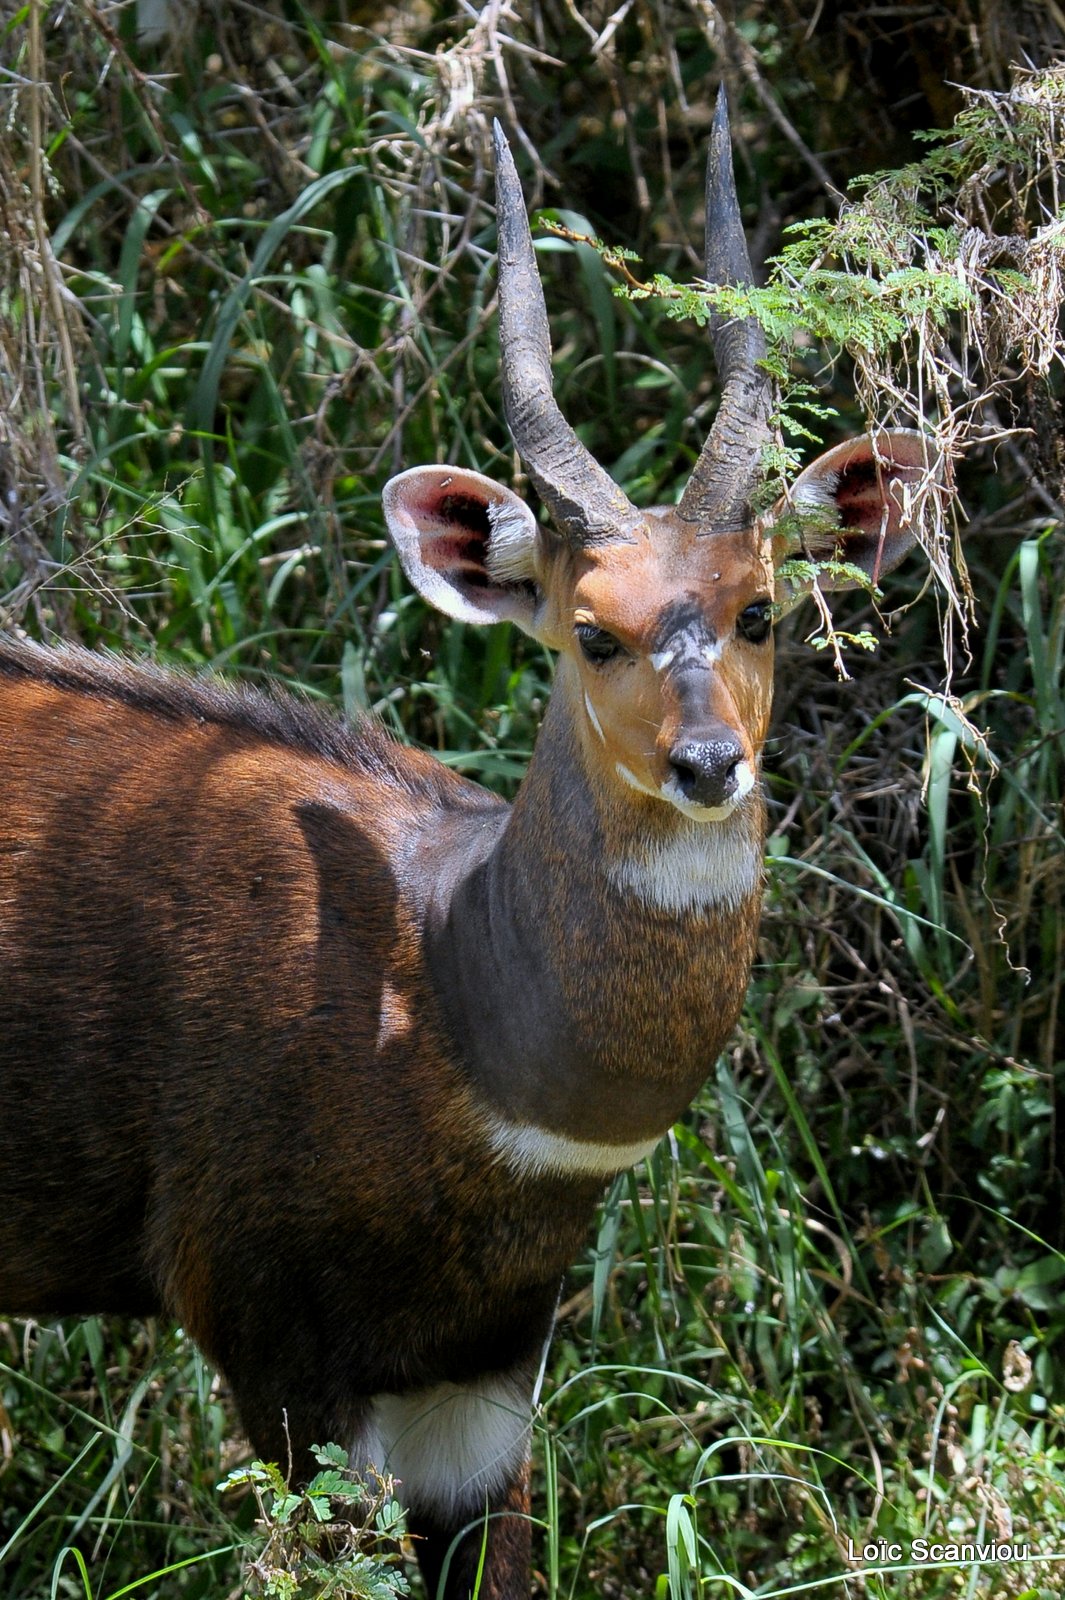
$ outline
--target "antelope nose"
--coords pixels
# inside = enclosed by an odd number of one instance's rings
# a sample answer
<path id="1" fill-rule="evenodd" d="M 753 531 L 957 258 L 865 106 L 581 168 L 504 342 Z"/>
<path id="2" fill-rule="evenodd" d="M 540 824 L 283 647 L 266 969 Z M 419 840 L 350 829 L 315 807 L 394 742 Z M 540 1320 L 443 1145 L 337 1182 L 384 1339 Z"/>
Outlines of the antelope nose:
<path id="1" fill-rule="evenodd" d="M 738 769 L 744 758 L 744 750 L 737 740 L 730 738 L 716 738 L 703 740 L 688 739 L 678 743 L 671 749 L 669 760 L 675 782 L 685 800 L 708 809 L 724 807 L 736 798 L 739 785 Z"/>

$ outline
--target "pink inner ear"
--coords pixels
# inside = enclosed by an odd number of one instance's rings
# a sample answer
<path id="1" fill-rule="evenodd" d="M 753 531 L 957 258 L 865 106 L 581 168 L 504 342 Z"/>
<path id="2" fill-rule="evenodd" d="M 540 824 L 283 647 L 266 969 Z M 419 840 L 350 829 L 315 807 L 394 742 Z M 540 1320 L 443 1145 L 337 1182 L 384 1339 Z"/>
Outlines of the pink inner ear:
<path id="1" fill-rule="evenodd" d="M 467 583 L 486 585 L 485 566 L 490 530 L 487 503 L 479 497 L 450 486 L 447 477 L 442 481 L 432 481 L 427 474 L 426 480 L 407 485 L 403 497 L 408 518 L 421 530 L 421 555 L 426 565 L 441 574 L 458 578 Z"/>
<path id="2" fill-rule="evenodd" d="M 863 528 L 870 532 L 878 531 L 887 502 L 887 525 L 891 526 L 898 514 L 899 502 L 892 492 L 892 483 L 911 481 L 920 476 L 922 467 L 889 459 L 878 462 L 870 455 L 858 458 L 841 469 L 834 493 L 842 528 Z"/>
<path id="3" fill-rule="evenodd" d="M 528 544 L 530 560 L 537 529 L 531 513 L 512 491 L 471 470 L 442 466 L 411 468 L 388 481 L 382 498 L 388 529 L 408 579 L 429 603 L 460 621 L 484 624 L 508 620 L 530 631 L 534 629 L 536 595 L 529 584 L 496 578 L 490 564 L 499 532 L 520 554 Z"/>
<path id="4" fill-rule="evenodd" d="M 916 483 L 927 471 L 926 452 L 929 447 L 926 438 L 907 429 L 895 429 L 874 441 L 868 435 L 829 451 L 807 471 L 827 470 L 842 528 L 861 528 L 867 533 L 880 533 L 882 525 L 894 531 L 898 524 L 903 501 L 894 489 L 900 483 Z"/>
<path id="5" fill-rule="evenodd" d="M 421 509 L 426 521 L 434 525 L 432 535 L 423 541 L 423 558 L 428 565 L 472 587 L 487 587 L 486 563 L 490 529 L 487 504 L 477 498 L 460 492 L 446 492 L 426 496 Z"/>

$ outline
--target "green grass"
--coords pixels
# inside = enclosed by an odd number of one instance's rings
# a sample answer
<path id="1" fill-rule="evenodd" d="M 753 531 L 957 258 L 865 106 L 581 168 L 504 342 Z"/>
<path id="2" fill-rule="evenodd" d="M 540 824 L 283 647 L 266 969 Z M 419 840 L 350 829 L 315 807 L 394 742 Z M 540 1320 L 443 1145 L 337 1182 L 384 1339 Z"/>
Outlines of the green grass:
<path id="1" fill-rule="evenodd" d="M 969 567 L 981 617 L 943 695 L 943 619 L 930 596 L 897 615 L 891 637 L 843 683 L 792 627 L 780 641 L 778 714 L 769 755 L 772 861 L 762 945 L 741 1030 L 699 1102 L 645 1168 L 615 1184 L 568 1282 L 536 1431 L 537 1593 L 556 1600 L 737 1595 L 1053 1596 L 1065 1551 L 1062 1185 L 1057 1121 L 1065 879 L 1061 805 L 1065 627 L 1061 525 L 1000 457 L 1001 472 L 977 457 L 964 476 Z M 405 590 L 384 540 L 379 489 L 398 467 L 445 459 L 511 479 L 515 467 L 501 420 L 484 122 L 462 113 L 452 89 L 472 72 L 478 113 L 494 84 L 463 19 L 420 12 L 402 44 L 288 11 L 271 24 L 219 14 L 147 89 L 133 71 L 153 66 L 123 17 L 119 52 L 88 6 L 20 12 L 6 25 L 6 61 L 19 78 L 0 164 L 15 223 L 0 248 L 4 477 L 16 514 L 0 534 L 0 623 L 290 687 L 385 723 L 507 795 L 519 781 L 551 683 L 546 655 L 507 628 L 485 634 L 435 618 Z M 241 1556 L 264 1545 L 250 1488 L 217 1489 L 244 1451 L 224 1387 L 176 1330 L 92 1319 L 54 1329 L 0 1323 L 0 1593 L 37 1598 L 241 1594 Z M 681 108 L 664 37 L 619 30 L 616 61 L 632 100 L 633 146 L 610 119 L 615 89 L 577 24 L 542 17 L 537 47 L 569 63 L 564 81 L 527 53 L 510 59 L 516 110 L 560 182 L 548 193 L 683 282 L 692 264 L 672 239 L 699 236 L 701 129 Z M 705 334 L 608 294 L 596 257 L 544 251 L 562 402 L 587 441 L 641 504 L 670 497 L 690 464 L 711 407 Z M 911 1540 L 988 1541 L 1028 1542 L 1041 1559 L 1008 1566 L 910 1561 Z M 673 40 L 689 107 L 709 106 L 717 67 L 694 27 Z M 752 10 L 749 27 L 781 98 L 805 129 L 811 98 Z M 741 120 L 758 168 L 794 183 L 793 156 L 751 100 Z M 791 352 L 793 375 L 846 407 L 846 387 L 807 345 Z M 37 192 L 67 295 L 55 300 L 35 249 Z M 905 1551 L 891 1575 L 860 1574 L 862 1547 L 881 1539 Z M 638 215 L 628 195 L 633 151 L 651 174 L 651 207 Z M 890 608 L 917 598 L 918 562 L 891 580 Z M 1054 414 L 1058 367 L 1025 400 Z M 864 599 L 840 623 L 883 632 Z M 670 132 L 668 182 L 656 140 L 660 114 Z"/>

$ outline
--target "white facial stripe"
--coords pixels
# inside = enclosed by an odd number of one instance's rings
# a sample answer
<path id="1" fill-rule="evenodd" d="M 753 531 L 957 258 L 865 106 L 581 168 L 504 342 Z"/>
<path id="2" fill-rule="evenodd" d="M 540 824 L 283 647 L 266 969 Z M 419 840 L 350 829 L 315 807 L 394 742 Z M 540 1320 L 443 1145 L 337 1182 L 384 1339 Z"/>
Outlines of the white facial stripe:
<path id="1" fill-rule="evenodd" d="M 636 895 L 649 905 L 676 913 L 694 912 L 715 907 L 736 908 L 761 886 L 763 865 L 761 851 L 751 839 L 739 817 L 730 825 L 727 821 L 719 824 L 692 822 L 681 828 L 673 838 L 650 845 L 642 856 L 624 858 L 608 864 L 607 874 L 615 888 Z"/>
<path id="2" fill-rule="evenodd" d="M 667 650 L 651 654 L 648 659 L 656 672 L 661 672 L 672 662 L 675 656 L 675 650 Z"/>
<path id="3" fill-rule="evenodd" d="M 639 792 L 654 798 L 661 798 L 660 791 L 641 782 L 629 768 L 620 763 L 616 763 L 615 769 L 619 777 L 629 786 Z"/>
<path id="4" fill-rule="evenodd" d="M 605 735 L 593 705 L 586 691 L 584 697 L 586 711 L 590 721 L 595 731 L 602 742 L 606 742 Z"/>
<path id="5" fill-rule="evenodd" d="M 586 1142 L 531 1125 L 508 1122 L 496 1113 L 489 1113 L 486 1119 L 488 1140 L 497 1158 L 518 1175 L 526 1177 L 555 1176 L 613 1176 L 645 1158 L 657 1145 L 659 1137 L 623 1145 Z"/>
<path id="6" fill-rule="evenodd" d="M 463 1385 L 445 1383 L 406 1395 L 381 1394 L 373 1400 L 373 1418 L 352 1453 L 353 1463 L 366 1463 L 399 1479 L 398 1493 L 404 1504 L 446 1521 L 483 1512 L 486 1498 L 502 1491 L 528 1457 L 531 1426 L 531 1394 L 527 1375 L 496 1373 Z"/>

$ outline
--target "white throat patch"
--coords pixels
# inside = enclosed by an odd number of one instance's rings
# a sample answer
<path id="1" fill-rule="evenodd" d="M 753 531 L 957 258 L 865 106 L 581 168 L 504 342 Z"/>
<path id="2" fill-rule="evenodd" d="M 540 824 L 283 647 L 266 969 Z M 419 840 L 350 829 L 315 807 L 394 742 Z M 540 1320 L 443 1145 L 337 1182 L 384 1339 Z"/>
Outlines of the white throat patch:
<path id="1" fill-rule="evenodd" d="M 649 842 L 641 852 L 607 863 L 607 876 L 615 888 L 637 896 L 650 906 L 676 913 L 690 913 L 717 907 L 735 909 L 761 886 L 763 871 L 762 852 L 748 834 L 741 816 L 722 822 L 684 822 L 668 838 Z"/>

